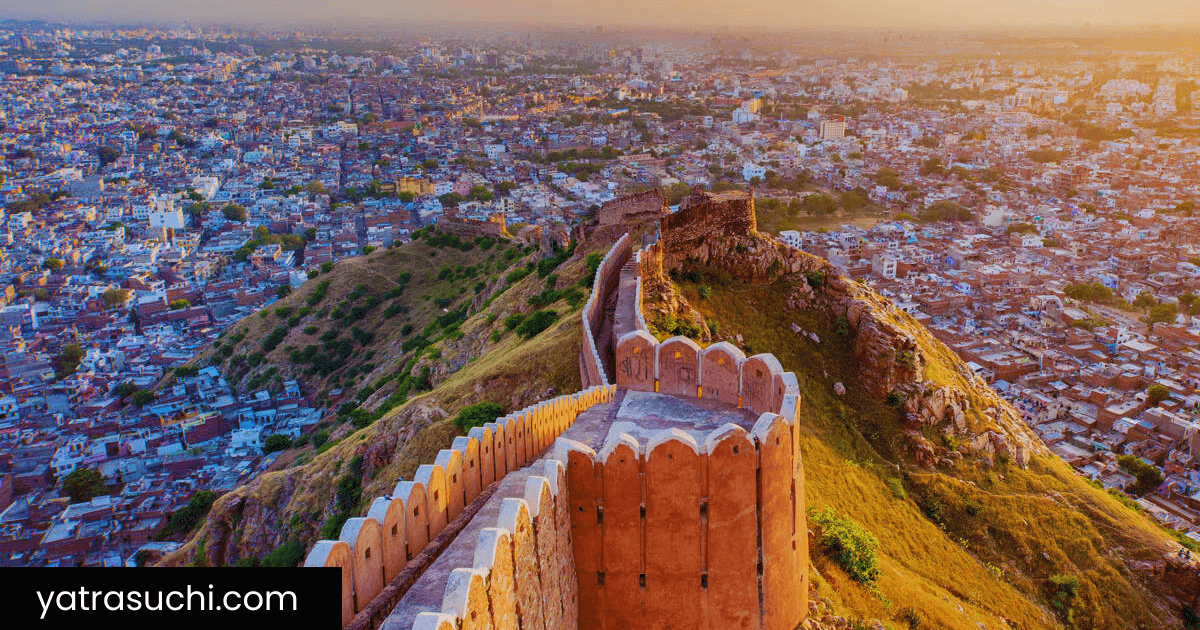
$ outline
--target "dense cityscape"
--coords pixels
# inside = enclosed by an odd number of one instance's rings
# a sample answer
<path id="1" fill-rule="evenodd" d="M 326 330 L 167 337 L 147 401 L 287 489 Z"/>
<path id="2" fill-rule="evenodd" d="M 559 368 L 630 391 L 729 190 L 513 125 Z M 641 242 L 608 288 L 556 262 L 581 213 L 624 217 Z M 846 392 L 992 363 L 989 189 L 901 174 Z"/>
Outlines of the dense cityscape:
<path id="1" fill-rule="evenodd" d="M 430 38 L 393 41 L 199 28 L 102 28 L 7 22 L 0 25 L 0 450 L 0 563 L 23 566 L 133 566 L 143 551 L 172 549 L 170 519 L 204 491 L 220 495 L 271 466 L 280 440 L 301 440 L 336 405 L 281 374 L 244 379 L 191 359 L 236 322 L 287 295 L 338 260 L 404 244 L 422 227 L 499 221 L 519 239 L 562 232 L 618 196 L 659 188 L 673 207 L 695 189 L 753 191 L 760 231 L 827 259 L 915 316 L 1015 406 L 1054 452 L 1102 487 L 1122 491 L 1155 519 L 1200 541 L 1200 221 L 1195 213 L 1200 191 L 1200 63 L 1194 55 L 1148 49 L 1098 57 L 1085 47 L 951 42 L 945 55 L 917 54 L 917 46 L 866 35 L 860 51 L 830 53 L 716 37 L 647 38 L 595 29 L 570 38 L 528 34 L 469 41 Z M 88 481 L 110 491 L 89 497 Z"/>

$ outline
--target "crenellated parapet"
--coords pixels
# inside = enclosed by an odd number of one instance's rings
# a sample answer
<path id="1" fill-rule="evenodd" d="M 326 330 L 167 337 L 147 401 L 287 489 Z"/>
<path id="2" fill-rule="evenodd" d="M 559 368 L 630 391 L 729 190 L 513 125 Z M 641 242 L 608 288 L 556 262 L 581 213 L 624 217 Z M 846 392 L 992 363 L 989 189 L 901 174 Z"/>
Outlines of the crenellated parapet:
<path id="1" fill-rule="evenodd" d="M 580 358 L 581 381 L 584 387 L 609 385 L 611 381 L 605 369 L 601 354 L 612 350 L 602 346 L 605 342 L 597 337 L 601 330 L 606 297 L 616 289 L 622 268 L 632 254 L 629 235 L 627 232 L 612 246 L 602 259 L 595 276 L 591 294 L 582 311 L 583 347 Z"/>
<path id="2" fill-rule="evenodd" d="M 578 628 L 578 589 L 572 553 L 571 522 L 566 494 L 567 477 L 561 461 L 548 457 L 535 466 L 536 473 L 526 477 L 522 495 L 503 498 L 494 522 L 480 530 L 475 542 L 471 566 L 453 568 L 446 581 L 440 611 L 418 613 L 412 628 L 439 628 L 445 623 L 457 630 L 501 628 Z"/>
<path id="3" fill-rule="evenodd" d="M 441 611 L 421 613 L 412 627 L 416 630 L 444 620 L 456 628 L 735 628 L 792 630 L 803 620 L 807 609 L 807 526 L 804 514 L 804 479 L 795 419 L 764 412 L 750 430 L 732 423 L 701 435 L 676 427 L 650 432 L 630 424 L 627 431 L 612 432 L 598 452 L 580 442 L 561 437 L 542 463 L 544 475 L 528 477 L 523 497 L 504 497 L 494 526 L 481 529 L 476 542 L 473 566 L 455 568 L 447 581 Z"/>
<path id="4" fill-rule="evenodd" d="M 660 342 L 649 332 L 642 314 L 642 282 L 647 260 L 651 260 L 660 245 L 656 243 L 634 253 L 635 268 L 638 274 L 635 287 L 636 329 L 621 335 L 614 343 L 615 375 L 618 389 L 653 392 L 682 397 L 716 400 L 724 404 L 761 413 L 768 412 L 793 415 L 799 404 L 799 389 L 794 373 L 784 371 L 781 364 L 773 354 L 761 353 L 748 357 L 737 347 L 727 342 L 718 342 L 703 348 L 687 337 L 675 336 Z"/>
<path id="5" fill-rule="evenodd" d="M 384 616 L 390 611 L 389 602 L 376 602 L 387 586 L 399 580 L 405 571 L 420 573 L 419 558 L 446 529 L 470 521 L 470 508 L 485 491 L 511 473 L 538 459 L 581 413 L 596 405 L 611 402 L 616 391 L 614 386 L 592 388 L 547 400 L 497 419 L 456 438 L 449 449 L 441 450 L 434 463 L 419 466 L 412 480 L 399 480 L 390 494 L 373 500 L 364 516 L 347 519 L 337 541 L 323 540 L 315 543 L 303 566 L 338 567 L 342 570 L 342 625 L 350 624 L 357 614 L 370 608 Z M 363 619 L 361 627 L 375 627 L 370 619 Z"/>

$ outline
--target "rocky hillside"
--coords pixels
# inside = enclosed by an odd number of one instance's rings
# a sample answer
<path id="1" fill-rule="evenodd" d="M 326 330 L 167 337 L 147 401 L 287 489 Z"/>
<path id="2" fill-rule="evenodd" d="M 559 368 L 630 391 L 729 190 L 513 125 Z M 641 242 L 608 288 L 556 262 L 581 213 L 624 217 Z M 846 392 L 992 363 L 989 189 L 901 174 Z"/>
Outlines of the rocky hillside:
<path id="1" fill-rule="evenodd" d="M 803 399 L 807 501 L 812 514 L 828 508 L 854 521 L 878 540 L 877 578 L 857 580 L 833 559 L 839 550 L 815 543 L 813 559 L 822 622 L 859 619 L 894 628 L 1181 628 L 1183 609 L 1198 593 L 1196 579 L 1162 581 L 1173 544 L 1167 534 L 1117 498 L 1094 487 L 1049 452 L 1022 422 L 1015 410 L 969 372 L 964 363 L 907 314 L 853 280 L 838 275 L 827 262 L 755 235 L 709 238 L 664 255 L 662 280 L 649 283 L 645 316 L 657 335 L 687 334 L 704 343 L 726 339 L 748 354 L 769 351 L 798 376 Z"/>
<path id="2" fill-rule="evenodd" d="M 277 387 L 281 380 L 298 378 L 317 404 L 327 403 L 325 417 L 312 434 L 282 455 L 269 470 L 241 488 L 218 499 L 205 520 L 164 564 L 232 565 L 238 563 L 294 564 L 305 547 L 320 537 L 335 537 L 346 517 L 362 512 L 364 498 L 388 493 L 399 476 L 411 477 L 419 463 L 427 463 L 454 438 L 453 416 L 466 405 L 489 400 L 509 411 L 578 387 L 579 312 L 590 288 L 589 248 L 584 246 L 548 256 L 506 240 L 481 239 L 468 243 L 427 231 L 411 244 L 342 261 L 307 282 L 291 296 L 233 326 L 223 338 L 197 355 L 196 362 L 216 362 L 234 386 L 249 389 Z"/>

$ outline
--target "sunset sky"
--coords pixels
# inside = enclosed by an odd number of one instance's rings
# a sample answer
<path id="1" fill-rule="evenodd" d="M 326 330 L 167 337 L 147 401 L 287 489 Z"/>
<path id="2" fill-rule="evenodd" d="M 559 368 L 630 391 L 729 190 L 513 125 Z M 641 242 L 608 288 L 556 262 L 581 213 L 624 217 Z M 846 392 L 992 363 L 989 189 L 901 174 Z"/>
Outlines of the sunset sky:
<path id="1" fill-rule="evenodd" d="M 0 17 L 38 17 L 71 22 L 98 20 L 114 23 L 135 21 L 178 20 L 235 25 L 247 21 L 259 24 L 337 23 L 345 25 L 415 21 L 443 21 L 670 26 L 804 27 L 809 26 L 888 27 L 1039 27 L 1108 26 L 1160 24 L 1194 26 L 1200 22 L 1197 0 L 841 0 L 521 0 L 306 0 L 8 0 L 0 10 Z"/>

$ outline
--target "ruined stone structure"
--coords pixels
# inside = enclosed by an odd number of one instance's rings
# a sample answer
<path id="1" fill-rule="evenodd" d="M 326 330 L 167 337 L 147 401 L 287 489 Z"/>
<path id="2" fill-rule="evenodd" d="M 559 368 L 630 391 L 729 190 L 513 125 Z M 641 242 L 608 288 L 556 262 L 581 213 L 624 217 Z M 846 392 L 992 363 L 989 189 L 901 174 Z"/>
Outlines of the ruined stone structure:
<path id="1" fill-rule="evenodd" d="M 658 221 L 667 215 L 668 207 L 667 202 L 660 189 L 654 188 L 647 191 L 625 196 L 605 202 L 598 211 L 599 225 L 616 225 L 625 224 L 636 221 Z"/>
<path id="2" fill-rule="evenodd" d="M 506 219 L 504 213 L 493 213 L 489 215 L 487 220 L 479 220 L 461 217 L 454 211 L 446 211 L 438 221 L 437 228 L 440 232 L 457 236 L 461 239 L 468 240 L 483 236 L 502 237 L 510 237 L 507 228 Z"/>
<path id="3" fill-rule="evenodd" d="M 654 339 L 641 316 L 642 269 L 657 247 L 634 251 L 626 234 L 611 247 L 596 273 L 592 295 L 582 313 L 581 379 L 586 389 L 510 415 L 459 438 L 411 480 L 398 482 L 391 496 L 376 499 L 365 516 L 348 521 L 338 541 L 319 541 L 309 555 L 305 565 L 342 568 L 343 626 L 391 630 L 684 628 L 795 630 L 808 610 L 808 547 L 796 380 L 770 353 L 748 357 L 726 342 L 702 348 L 688 338 Z M 711 199 L 689 207 L 697 213 L 713 208 Z"/>

